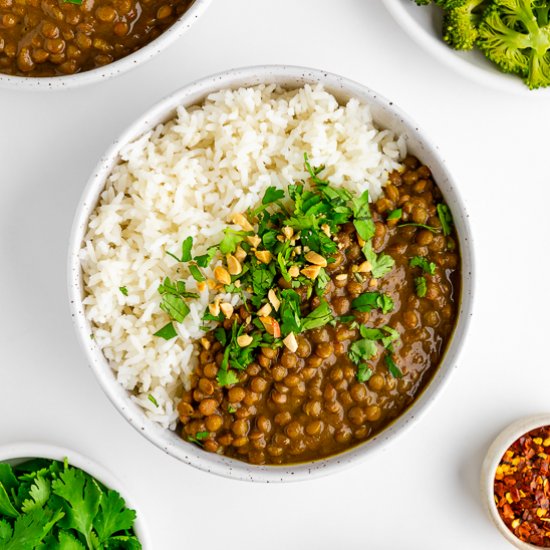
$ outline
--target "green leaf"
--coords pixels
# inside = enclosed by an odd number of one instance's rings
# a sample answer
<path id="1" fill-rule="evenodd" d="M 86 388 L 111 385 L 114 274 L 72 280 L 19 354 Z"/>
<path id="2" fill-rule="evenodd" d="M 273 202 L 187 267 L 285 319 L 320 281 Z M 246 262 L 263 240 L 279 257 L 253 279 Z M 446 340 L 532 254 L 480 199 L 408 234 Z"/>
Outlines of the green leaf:
<path id="1" fill-rule="evenodd" d="M 5 545 L 3 544 L 7 544 L 8 540 L 11 539 L 13 531 L 11 525 L 5 520 L 0 520 L 0 544 Z"/>
<path id="2" fill-rule="evenodd" d="M 387 367 L 391 375 L 395 378 L 399 378 L 403 377 L 403 374 L 399 367 L 397 366 L 392 357 L 389 354 L 385 356 L 384 360 Z"/>
<path id="3" fill-rule="evenodd" d="M 373 372 L 371 368 L 365 363 L 360 363 L 358 366 L 357 370 L 356 377 L 359 382 L 366 382 L 370 379 L 373 374 Z"/>
<path id="4" fill-rule="evenodd" d="M 280 325 L 282 335 L 285 336 L 292 332 L 296 334 L 302 331 L 301 330 L 300 295 L 295 291 L 291 289 L 286 289 L 281 292 L 281 304 L 279 312 L 282 322 L 281 327 Z"/>
<path id="5" fill-rule="evenodd" d="M 236 384 L 238 382 L 238 378 L 235 372 L 231 370 L 226 370 L 220 369 L 217 376 L 217 380 L 220 386 L 224 387 L 225 386 Z"/>
<path id="6" fill-rule="evenodd" d="M 0 481 L 0 514 L 2 514 L 9 517 L 16 518 L 19 516 L 19 512 L 15 509 L 13 505 L 3 484 Z"/>
<path id="7" fill-rule="evenodd" d="M 86 550 L 86 547 L 68 531 L 59 531 L 58 540 L 60 545 L 56 547 L 56 550 Z"/>
<path id="8" fill-rule="evenodd" d="M 164 326 L 156 332 L 155 331 L 154 336 L 160 337 L 166 340 L 170 340 L 178 335 L 178 334 L 172 322 L 169 322 Z"/>
<path id="9" fill-rule="evenodd" d="M 333 316 L 330 307 L 327 302 L 323 300 L 320 305 L 311 312 L 302 320 L 301 327 L 302 331 L 308 330 L 326 325 L 328 323 L 333 320 Z"/>
<path id="10" fill-rule="evenodd" d="M 426 296 L 427 290 L 427 283 L 425 277 L 421 276 L 422 277 L 416 277 L 414 280 L 415 288 L 417 296 L 422 298 Z"/>
<path id="11" fill-rule="evenodd" d="M 207 249 L 207 253 L 203 255 L 197 256 L 194 259 L 198 266 L 204 268 L 208 267 L 212 261 L 218 250 L 218 246 L 213 246 Z"/>
<path id="12" fill-rule="evenodd" d="M 109 490 L 103 494 L 103 498 L 99 502 L 99 511 L 94 522 L 94 529 L 99 539 L 100 543 L 104 543 L 108 538 L 120 532 L 132 529 L 136 516 L 135 511 L 127 508 L 125 502 L 119 494 L 119 493 L 113 490 Z"/>
<path id="13" fill-rule="evenodd" d="M 446 204 L 440 203 L 436 208 L 439 219 L 442 227 L 443 233 L 446 237 L 451 234 L 451 226 L 453 223 L 453 219 L 450 210 Z"/>
<path id="14" fill-rule="evenodd" d="M 68 3 L 77 5 L 81 5 L 83 1 L 84 0 L 61 0 L 65 3 Z"/>
<path id="15" fill-rule="evenodd" d="M 237 231 L 227 227 L 224 231 L 224 237 L 219 245 L 219 249 L 221 253 L 225 255 L 234 253 L 237 247 L 244 239 L 249 233 L 244 231 Z"/>
<path id="16" fill-rule="evenodd" d="M 105 550 L 142 550 L 142 545 L 135 536 L 122 535 L 118 535 L 110 538 L 107 542 L 105 546 Z"/>
<path id="17" fill-rule="evenodd" d="M 383 314 L 385 314 L 393 310 L 394 303 L 390 296 L 376 292 L 366 292 L 354 299 L 351 304 L 352 309 L 361 312 L 370 312 L 371 310 L 376 308 L 381 309 Z"/>
<path id="18" fill-rule="evenodd" d="M 127 287 L 123 286 L 124 287 L 119 287 L 119 291 L 125 296 L 128 296 L 128 292 Z"/>
<path id="19" fill-rule="evenodd" d="M 360 340 L 353 342 L 349 348 L 348 353 L 349 357 L 354 363 L 359 364 L 370 359 L 376 355 L 377 351 L 376 341 L 364 338 Z"/>
<path id="20" fill-rule="evenodd" d="M 60 477 L 52 482 L 52 489 L 53 493 L 64 499 L 64 507 L 66 515 L 62 522 L 62 526 L 74 529 L 83 535 L 89 547 L 92 547 L 92 529 L 94 519 L 98 511 L 101 498 L 101 491 L 96 481 L 92 478 L 80 470 L 69 468 L 61 473 Z"/>
<path id="21" fill-rule="evenodd" d="M 53 512 L 47 508 L 34 510 L 24 515 L 19 516 L 14 524 L 12 536 L 2 545 L 2 550 L 33 550 L 37 548 L 56 523 L 64 516 L 62 511 Z M 5 535 L 8 531 L 4 528 Z"/>
<path id="22" fill-rule="evenodd" d="M 191 274 L 196 281 L 201 282 L 206 280 L 206 277 L 205 277 L 197 266 L 191 263 L 188 267 Z"/>
<path id="23" fill-rule="evenodd" d="M 266 189 L 262 202 L 263 205 L 268 205 L 284 198 L 285 194 L 284 191 L 273 186 L 271 186 Z"/>
<path id="24" fill-rule="evenodd" d="M 0 463 L 0 482 L 4 487 L 7 493 L 10 494 L 12 490 L 14 490 L 17 488 L 18 482 L 15 476 L 12 468 L 10 464 L 4 463 Z"/>
<path id="25" fill-rule="evenodd" d="M 370 209 L 369 202 L 369 193 L 367 189 L 361 196 L 352 200 L 352 204 L 354 217 L 354 226 L 358 234 L 363 240 L 368 241 L 375 235 L 375 226 Z"/>
<path id="26" fill-rule="evenodd" d="M 401 208 L 393 210 L 388 214 L 387 219 L 388 221 L 392 220 L 396 220 L 401 218 L 403 212 Z"/>
<path id="27" fill-rule="evenodd" d="M 377 279 L 382 277 L 392 270 L 395 264 L 394 260 L 389 255 L 383 254 L 377 255 L 372 246 L 372 242 L 368 241 L 363 247 L 363 253 L 365 257 L 371 265 L 371 273 L 373 277 Z"/>
<path id="28" fill-rule="evenodd" d="M 30 499 L 25 500 L 22 505 L 22 511 L 26 513 L 34 509 L 41 508 L 46 504 L 50 496 L 50 484 L 48 480 L 40 476 L 38 476 L 35 480 L 30 489 Z"/>
<path id="29" fill-rule="evenodd" d="M 181 262 L 187 262 L 191 261 L 192 257 L 191 253 L 193 245 L 193 238 L 190 236 L 183 241 L 182 245 L 182 249 Z"/>
<path id="30" fill-rule="evenodd" d="M 410 226 L 413 227 L 417 227 L 425 229 L 433 233 L 437 233 L 439 232 L 439 228 L 438 228 L 424 224 L 409 222 L 407 223 L 399 224 L 398 227 L 406 227 Z"/>
<path id="31" fill-rule="evenodd" d="M 151 394 L 148 395 L 148 400 L 156 407 L 157 407 L 158 409 L 159 405 L 155 397 Z"/>
<path id="32" fill-rule="evenodd" d="M 426 273 L 433 275 L 435 274 L 436 264 L 432 262 L 429 262 L 425 257 L 416 256 L 410 259 L 409 264 L 412 267 L 419 267 Z"/>
<path id="33" fill-rule="evenodd" d="M 181 296 L 176 296 L 172 294 L 165 294 L 161 303 L 160 308 L 168 314 L 172 320 L 181 323 L 189 313 L 190 309 Z"/>

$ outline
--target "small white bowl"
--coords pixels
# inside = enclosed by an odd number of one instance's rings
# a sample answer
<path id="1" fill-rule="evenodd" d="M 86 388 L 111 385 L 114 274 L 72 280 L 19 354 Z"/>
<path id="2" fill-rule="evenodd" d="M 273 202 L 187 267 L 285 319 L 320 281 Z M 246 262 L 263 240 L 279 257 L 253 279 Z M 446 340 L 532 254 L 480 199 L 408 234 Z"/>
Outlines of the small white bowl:
<path id="1" fill-rule="evenodd" d="M 383 0 L 384 4 L 395 20 L 408 35 L 429 53 L 443 63 L 462 75 L 481 84 L 503 91 L 532 97 L 548 96 L 550 92 L 549 88 L 530 90 L 525 84 L 520 77 L 502 72 L 478 50 L 468 51 L 457 51 L 451 48 L 443 41 L 441 26 L 441 9 L 435 5 L 419 6 L 412 0 Z"/>
<path id="2" fill-rule="evenodd" d="M 62 462 L 67 458 L 69 465 L 81 469 L 95 478 L 108 488 L 115 490 L 121 495 L 125 502 L 127 507 L 136 511 L 136 519 L 134 523 L 134 531 L 144 550 L 151 550 L 150 540 L 142 518 L 134 500 L 129 496 L 128 491 L 117 478 L 102 466 L 88 458 L 70 449 L 43 443 L 20 442 L 0 446 L 0 463 L 8 463 L 14 466 L 32 458 L 43 458 Z"/>
<path id="3" fill-rule="evenodd" d="M 105 66 L 72 75 L 49 77 L 28 77 L 7 75 L 0 73 L 0 88 L 37 91 L 42 90 L 54 90 L 76 88 L 84 85 L 97 83 L 119 75 L 149 60 L 165 49 L 186 32 L 210 4 L 211 0 L 195 0 L 189 9 L 169 28 L 157 38 L 131 54 Z"/>
<path id="4" fill-rule="evenodd" d="M 135 122 L 117 139 L 98 164 L 83 194 L 75 216 L 69 248 L 68 269 L 69 294 L 73 318 L 79 338 L 92 369 L 104 391 L 121 414 L 141 433 L 162 450 L 184 462 L 205 471 L 232 478 L 249 481 L 278 482 L 301 480 L 336 472 L 379 450 L 388 442 L 393 440 L 418 419 L 446 383 L 455 365 L 467 331 L 472 311 L 474 262 L 472 240 L 468 218 L 454 182 L 437 150 L 413 121 L 390 101 L 365 86 L 334 74 L 319 70 L 292 66 L 260 66 L 232 70 L 194 82 L 161 101 Z M 293 88 L 320 83 L 342 102 L 355 98 L 369 105 L 375 122 L 380 126 L 406 136 L 408 150 L 429 166 L 453 214 L 462 255 L 462 294 L 457 327 L 441 364 L 428 385 L 412 406 L 388 427 L 373 438 L 341 454 L 317 461 L 295 465 L 273 466 L 255 466 L 223 456 L 206 452 L 148 419 L 141 408 L 132 401 L 128 393 L 116 380 L 110 366 L 94 340 L 90 339 L 91 327 L 84 313 L 82 280 L 79 254 L 90 216 L 95 207 L 106 180 L 119 158 L 120 149 L 157 125 L 175 116 L 177 105 L 189 106 L 199 104 L 208 94 L 224 89 L 257 85 L 261 83 L 275 83 L 287 88 Z"/>
<path id="5" fill-rule="evenodd" d="M 533 415 L 518 420 L 507 427 L 500 433 L 490 446 L 482 466 L 481 479 L 481 487 L 482 499 L 487 510 L 493 522 L 504 537 L 513 545 L 517 548 L 523 550 L 540 550 L 541 546 L 536 546 L 522 541 L 516 537 L 501 518 L 494 500 L 494 485 L 496 470 L 505 452 L 515 441 L 528 432 L 537 428 L 550 425 L 550 413 L 545 414 Z"/>

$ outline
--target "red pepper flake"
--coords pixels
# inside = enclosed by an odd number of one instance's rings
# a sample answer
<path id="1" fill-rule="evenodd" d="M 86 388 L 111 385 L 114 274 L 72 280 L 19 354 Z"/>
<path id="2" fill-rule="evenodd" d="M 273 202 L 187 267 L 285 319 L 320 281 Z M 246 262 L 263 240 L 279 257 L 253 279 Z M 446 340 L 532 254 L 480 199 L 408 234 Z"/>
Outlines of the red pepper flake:
<path id="1" fill-rule="evenodd" d="M 494 486 L 494 494 L 496 506 L 503 521 L 514 535 L 524 542 L 544 548 L 550 548 L 550 482 L 549 478 L 550 460 L 550 426 L 545 426 L 528 432 L 515 441 L 504 454 L 496 470 Z"/>

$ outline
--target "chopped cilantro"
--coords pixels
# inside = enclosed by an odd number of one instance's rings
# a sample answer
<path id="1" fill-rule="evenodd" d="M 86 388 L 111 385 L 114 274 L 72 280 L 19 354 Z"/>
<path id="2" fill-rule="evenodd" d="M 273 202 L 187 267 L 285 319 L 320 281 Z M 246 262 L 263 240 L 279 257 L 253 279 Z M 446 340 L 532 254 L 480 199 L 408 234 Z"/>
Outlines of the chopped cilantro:
<path id="1" fill-rule="evenodd" d="M 414 280 L 415 288 L 416 293 L 418 297 L 425 297 L 427 292 L 427 283 L 425 277 L 421 276 L 420 277 L 416 277 Z"/>
<path id="2" fill-rule="evenodd" d="M 197 282 L 201 282 L 206 280 L 206 278 L 205 277 L 197 266 L 193 264 L 189 264 L 188 268 L 192 276 Z"/>
<path id="3" fill-rule="evenodd" d="M 238 383 L 238 378 L 235 372 L 231 370 L 226 370 L 220 369 L 217 376 L 217 381 L 221 387 L 232 385 Z"/>
<path id="4" fill-rule="evenodd" d="M 207 253 L 203 255 L 197 256 L 194 259 L 198 266 L 204 268 L 208 266 L 211 262 L 218 251 L 218 247 L 213 246 L 207 249 Z"/>
<path id="5" fill-rule="evenodd" d="M 363 247 L 363 253 L 365 257 L 371 265 L 371 270 L 372 276 L 376 279 L 382 277 L 391 271 L 395 264 L 395 262 L 391 256 L 384 254 L 377 255 L 372 246 L 372 242 L 368 241 Z"/>
<path id="6" fill-rule="evenodd" d="M 435 233 L 439 232 L 439 228 L 438 228 L 424 224 L 409 222 L 406 223 L 400 224 L 399 223 L 398 227 L 407 227 L 409 226 L 413 227 L 417 227 L 425 229 L 431 232 Z"/>
<path id="7" fill-rule="evenodd" d="M 172 322 L 169 322 L 164 326 L 156 332 L 155 331 L 154 336 L 160 337 L 166 340 L 169 340 L 177 336 L 177 332 Z"/>
<path id="8" fill-rule="evenodd" d="M 201 446 L 203 445 L 203 441 L 209 437 L 210 433 L 207 431 L 203 431 L 201 432 L 197 432 L 194 436 L 188 435 L 187 438 L 188 441 L 196 444 Z"/>
<path id="9" fill-rule="evenodd" d="M 333 317 L 330 307 L 326 301 L 322 301 L 320 305 L 316 308 L 303 319 L 301 325 L 301 330 L 304 331 L 323 326 L 331 321 Z"/>
<path id="10" fill-rule="evenodd" d="M 403 377 L 403 373 L 399 367 L 396 364 L 393 359 L 391 355 L 387 354 L 384 359 L 384 361 L 391 375 L 395 378 L 399 378 Z"/>
<path id="11" fill-rule="evenodd" d="M 368 241 L 375 235 L 375 225 L 371 213 L 369 203 L 369 194 L 368 190 L 365 190 L 362 195 L 358 198 L 353 199 L 352 204 L 354 219 L 354 226 L 358 234 L 363 240 Z"/>
<path id="12" fill-rule="evenodd" d="M 432 262 L 429 262 L 425 257 L 416 256 L 410 259 L 409 264 L 412 267 L 419 267 L 426 273 L 433 275 L 435 274 L 436 264 Z"/>
<path id="13" fill-rule="evenodd" d="M 366 292 L 354 299 L 351 304 L 352 309 L 361 312 L 369 312 L 373 309 L 381 309 L 383 314 L 385 314 L 393 310 L 394 304 L 390 296 L 376 292 Z"/>
<path id="14" fill-rule="evenodd" d="M 181 257 L 178 257 L 174 254 L 168 251 L 165 253 L 177 261 L 183 263 L 190 261 L 192 259 L 191 252 L 193 244 L 193 239 L 190 235 L 182 242 L 181 251 Z"/>
<path id="15" fill-rule="evenodd" d="M 119 291 L 125 296 L 128 296 L 128 291 L 127 287 L 123 286 L 124 287 L 119 287 Z"/>
<path id="16" fill-rule="evenodd" d="M 229 404 L 227 409 L 230 414 L 234 414 L 237 410 L 236 407 L 231 404 Z"/>
<path id="17" fill-rule="evenodd" d="M 450 210 L 446 204 L 440 203 L 436 208 L 439 219 L 442 227 L 443 233 L 446 237 L 451 234 L 451 226 L 453 223 L 453 219 Z"/>
<path id="18" fill-rule="evenodd" d="M 365 363 L 360 363 L 357 368 L 357 372 L 356 377 L 359 382 L 366 382 L 370 379 L 373 374 L 373 372 L 371 368 Z"/>
<path id="19" fill-rule="evenodd" d="M 232 228 L 226 228 L 224 231 L 224 236 L 223 240 L 219 243 L 219 249 L 222 254 L 231 254 L 235 252 L 238 246 L 246 237 L 249 233 L 245 231 L 230 229 Z"/>
<path id="20" fill-rule="evenodd" d="M 158 408 L 159 406 L 158 402 L 152 394 L 149 394 L 148 396 L 148 400 L 156 407 Z"/>
<path id="21" fill-rule="evenodd" d="M 393 210 L 388 214 L 387 219 L 388 221 L 393 220 L 397 220 L 401 218 L 403 212 L 401 208 Z"/>

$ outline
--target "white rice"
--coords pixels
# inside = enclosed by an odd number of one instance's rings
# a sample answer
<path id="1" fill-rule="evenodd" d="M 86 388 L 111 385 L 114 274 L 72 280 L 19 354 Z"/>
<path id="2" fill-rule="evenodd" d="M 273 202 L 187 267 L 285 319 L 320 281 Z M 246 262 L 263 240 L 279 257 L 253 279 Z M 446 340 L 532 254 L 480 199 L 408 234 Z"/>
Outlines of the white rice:
<path id="1" fill-rule="evenodd" d="M 400 167 L 399 161 L 405 156 L 405 139 L 373 125 L 369 107 L 352 99 L 343 107 L 320 86 L 288 91 L 264 85 L 211 94 L 201 107 L 179 108 L 176 118 L 156 128 L 122 149 L 120 162 L 109 177 L 90 222 L 80 257 L 87 296 L 84 302 L 95 340 L 109 361 L 119 381 L 153 420 L 172 430 L 176 426 L 178 397 L 197 361 L 194 341 L 204 333 L 200 330 L 202 314 L 210 299 L 208 290 L 201 292 L 199 299 L 191 303 L 191 312 L 178 329 L 180 337 L 167 341 L 152 335 L 169 320 L 159 308 L 158 286 L 165 276 L 186 280 L 188 289 L 196 292 L 196 283 L 186 270 L 166 254 L 167 250 L 178 254 L 187 235 L 194 237 L 194 253 L 204 253 L 209 246 L 218 243 L 232 213 L 242 212 L 256 204 L 268 186 L 284 187 L 306 177 L 302 156 L 307 152 L 313 165 L 326 164 L 331 184 L 344 186 L 359 193 L 368 188 L 373 199 L 377 198 L 389 172 Z M 127 287 L 128 297 L 122 294 L 119 287 Z M 212 277 L 212 269 L 205 269 L 205 275 Z"/>

